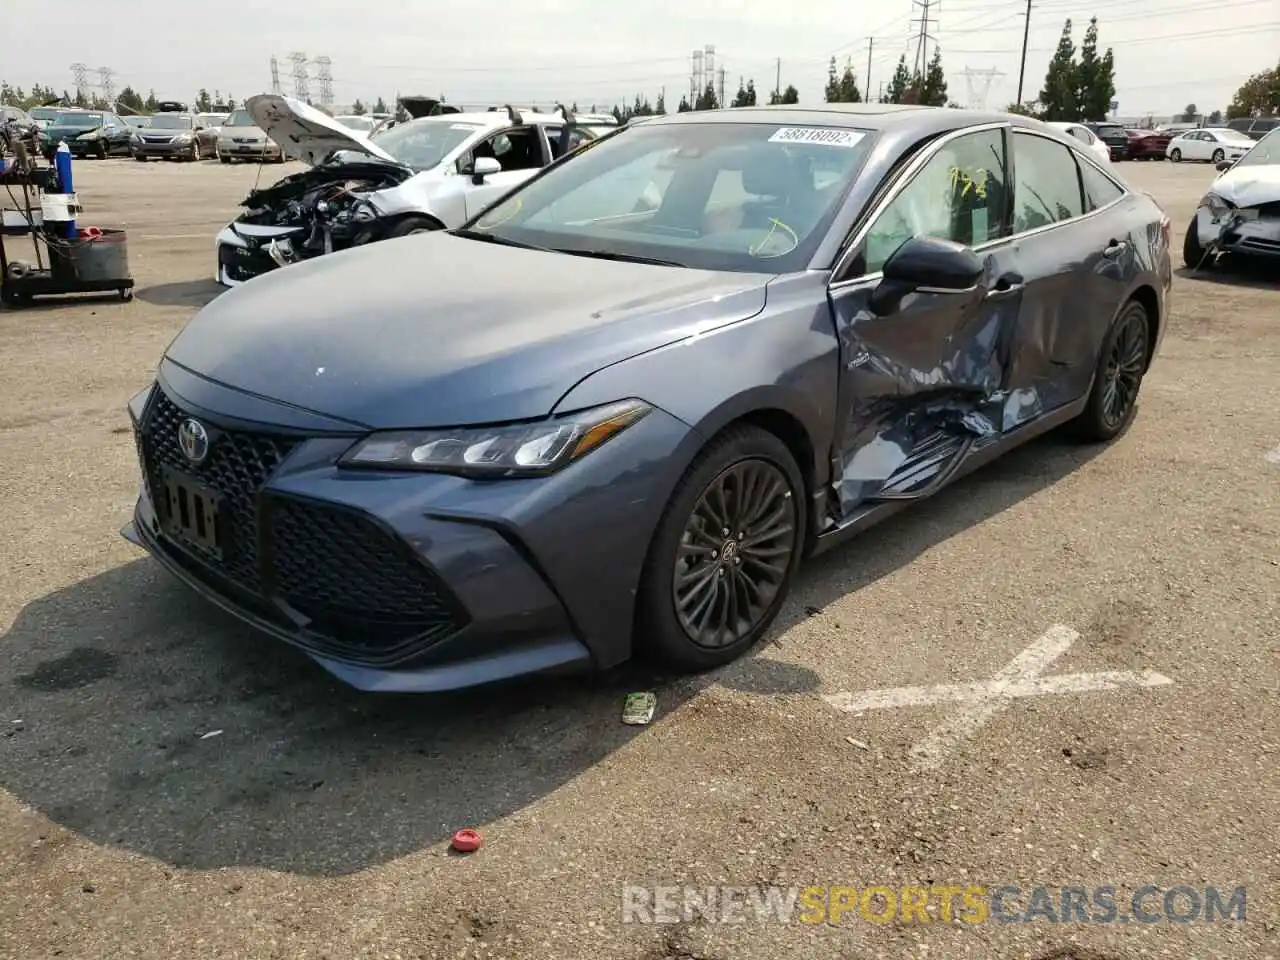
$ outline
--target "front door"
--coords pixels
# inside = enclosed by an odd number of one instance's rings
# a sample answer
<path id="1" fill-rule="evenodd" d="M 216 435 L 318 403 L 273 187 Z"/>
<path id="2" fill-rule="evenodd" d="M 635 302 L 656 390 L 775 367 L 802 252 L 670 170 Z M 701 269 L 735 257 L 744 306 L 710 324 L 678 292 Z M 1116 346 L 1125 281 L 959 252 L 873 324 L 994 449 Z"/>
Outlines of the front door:
<path id="1" fill-rule="evenodd" d="M 480 141 L 457 161 L 458 171 L 468 177 L 465 199 L 466 217 L 470 218 L 512 189 L 530 178 L 548 163 L 545 140 L 535 126 L 517 126 L 505 129 Z M 476 184 L 470 180 L 475 160 L 481 157 L 495 158 L 502 166 L 502 172 L 486 176 L 482 183 Z"/>
<path id="2" fill-rule="evenodd" d="M 840 344 L 842 371 L 838 403 L 842 418 L 832 464 L 840 511 L 845 518 L 865 501 L 923 496 L 940 486 L 972 449 L 995 439 L 1000 431 L 1022 295 L 1022 279 L 1016 251 L 1009 242 L 1007 127 L 996 126 L 947 138 L 930 148 L 930 157 L 875 218 L 845 272 L 832 284 L 831 301 Z M 904 241 L 915 235 L 935 236 L 972 246 L 985 258 L 986 270 L 977 288 L 957 293 L 919 291 L 906 297 L 894 311 L 878 314 L 870 306 L 884 263 Z"/>

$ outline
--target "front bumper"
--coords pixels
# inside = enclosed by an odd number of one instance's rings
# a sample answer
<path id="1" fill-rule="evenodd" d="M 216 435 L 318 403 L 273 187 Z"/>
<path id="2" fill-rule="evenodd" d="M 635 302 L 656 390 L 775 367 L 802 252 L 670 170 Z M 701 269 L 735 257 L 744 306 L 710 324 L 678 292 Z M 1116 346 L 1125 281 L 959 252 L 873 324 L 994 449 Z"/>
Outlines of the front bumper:
<path id="1" fill-rule="evenodd" d="M 1221 218 L 1215 218 L 1207 207 L 1202 207 L 1197 210 L 1194 226 L 1201 247 L 1207 249 L 1212 245 L 1217 251 L 1259 257 L 1280 257 L 1280 213 L 1248 219 L 1243 218 L 1237 210 Z"/>
<path id="2" fill-rule="evenodd" d="M 229 157 L 233 159 L 258 160 L 273 160 L 281 157 L 282 153 L 280 146 L 273 143 L 249 144 L 220 141 L 217 145 L 217 152 L 220 157 Z"/>
<path id="3" fill-rule="evenodd" d="M 341 680 L 366 691 L 424 692 L 457 689 L 528 674 L 611 667 L 630 656 L 635 591 L 653 529 L 697 439 L 688 426 L 659 410 L 654 412 L 579 463 L 547 479 L 479 483 L 449 476 L 343 471 L 334 465 L 353 437 L 315 430 L 305 414 L 211 384 L 166 364 L 155 387 L 130 404 L 144 480 L 132 523 L 122 532 L 181 580 L 245 622 L 302 650 Z M 156 495 L 163 487 L 161 465 L 186 471 L 222 497 L 225 539 L 223 559 L 214 559 L 168 531 Z M 213 429 L 209 460 L 194 469 L 176 451 L 176 426 L 189 414 Z"/>
<path id="4" fill-rule="evenodd" d="M 181 143 L 131 143 L 130 148 L 133 157 L 162 158 L 184 158 L 191 155 L 194 140 Z"/>
<path id="5" fill-rule="evenodd" d="M 1127 141 L 1123 143 L 1109 142 L 1103 141 L 1108 150 L 1112 160 L 1123 160 L 1127 158 L 1129 153 L 1129 145 Z"/>
<path id="6" fill-rule="evenodd" d="M 253 245 L 238 233 L 232 224 L 223 228 L 215 239 L 216 266 L 215 271 L 215 281 L 224 286 L 233 287 L 280 267 L 267 252 L 267 246 L 273 238 L 288 246 L 291 236 L 299 234 L 299 230 L 281 227 L 274 236 L 252 237 Z"/>

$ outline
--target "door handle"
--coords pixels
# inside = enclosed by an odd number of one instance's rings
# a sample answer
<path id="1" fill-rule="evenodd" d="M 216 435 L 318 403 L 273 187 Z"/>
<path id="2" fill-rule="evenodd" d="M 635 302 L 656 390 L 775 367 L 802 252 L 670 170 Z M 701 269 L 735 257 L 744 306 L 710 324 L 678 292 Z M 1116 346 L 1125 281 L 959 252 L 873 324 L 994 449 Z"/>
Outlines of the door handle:
<path id="1" fill-rule="evenodd" d="M 1128 246 L 1127 242 L 1123 241 L 1117 241 L 1113 239 L 1110 243 L 1103 251 L 1103 255 L 1109 259 L 1113 259 L 1118 257 L 1127 250 Z"/>
<path id="2" fill-rule="evenodd" d="M 996 282 L 992 289 L 987 294 L 987 299 L 995 299 L 1010 295 L 1021 291 L 1024 285 L 1022 276 L 1012 273 L 1001 276 Z"/>

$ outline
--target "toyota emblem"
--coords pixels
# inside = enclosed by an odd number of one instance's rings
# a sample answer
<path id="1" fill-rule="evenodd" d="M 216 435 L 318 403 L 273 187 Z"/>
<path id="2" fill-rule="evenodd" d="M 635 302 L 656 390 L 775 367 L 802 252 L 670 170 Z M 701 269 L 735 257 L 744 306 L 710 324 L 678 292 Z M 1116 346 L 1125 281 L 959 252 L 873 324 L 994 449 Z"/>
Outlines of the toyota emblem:
<path id="1" fill-rule="evenodd" d="M 205 427 L 198 421 L 192 418 L 187 418 L 180 423 L 178 430 L 178 441 L 181 451 L 188 461 L 194 465 L 198 465 L 204 461 L 208 455 L 210 444 L 210 437 Z"/>

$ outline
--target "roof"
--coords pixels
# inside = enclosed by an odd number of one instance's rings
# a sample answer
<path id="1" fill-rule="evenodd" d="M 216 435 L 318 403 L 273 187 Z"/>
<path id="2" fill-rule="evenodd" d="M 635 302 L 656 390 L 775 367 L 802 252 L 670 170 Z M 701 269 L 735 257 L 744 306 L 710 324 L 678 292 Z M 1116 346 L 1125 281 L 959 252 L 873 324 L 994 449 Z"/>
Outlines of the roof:
<path id="1" fill-rule="evenodd" d="M 421 121 L 440 121 L 478 125 L 488 127 L 503 127 L 511 124 L 506 110 L 472 112 L 430 115 L 407 121 L 405 123 L 415 123 Z M 525 124 L 562 125 L 565 119 L 559 114 L 538 113 L 530 111 L 520 111 L 520 116 Z"/>

